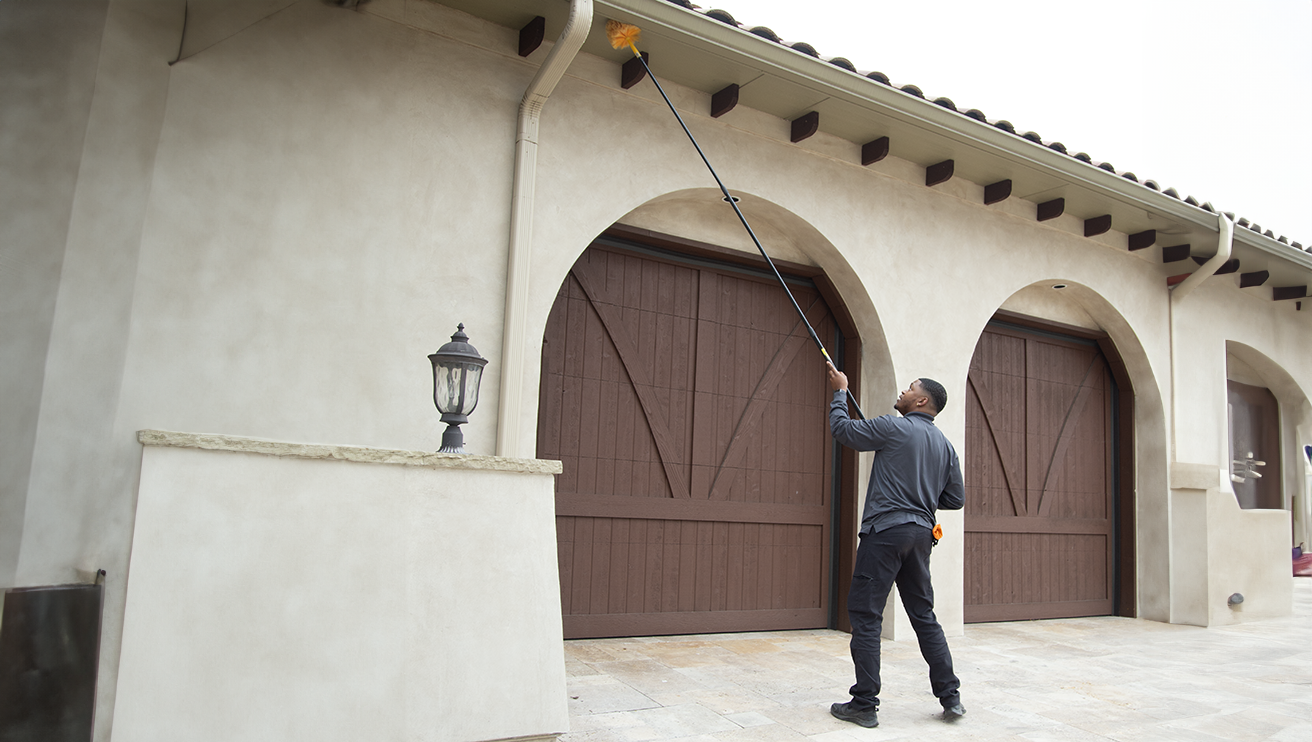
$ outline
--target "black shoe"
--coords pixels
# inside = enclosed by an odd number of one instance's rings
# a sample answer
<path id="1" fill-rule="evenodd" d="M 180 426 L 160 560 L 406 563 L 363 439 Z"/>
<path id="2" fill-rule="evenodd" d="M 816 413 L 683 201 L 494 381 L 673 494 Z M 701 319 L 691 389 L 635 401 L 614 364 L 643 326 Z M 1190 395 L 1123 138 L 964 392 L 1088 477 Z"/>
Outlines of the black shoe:
<path id="1" fill-rule="evenodd" d="M 966 714 L 966 711 L 959 699 L 943 705 L 943 720 L 949 722 L 954 722 L 958 720 Z"/>
<path id="2" fill-rule="evenodd" d="M 853 723 L 866 728 L 878 727 L 877 710 L 873 708 L 864 710 L 853 710 L 850 703 L 835 703 L 831 705 L 830 713 L 836 718 Z"/>

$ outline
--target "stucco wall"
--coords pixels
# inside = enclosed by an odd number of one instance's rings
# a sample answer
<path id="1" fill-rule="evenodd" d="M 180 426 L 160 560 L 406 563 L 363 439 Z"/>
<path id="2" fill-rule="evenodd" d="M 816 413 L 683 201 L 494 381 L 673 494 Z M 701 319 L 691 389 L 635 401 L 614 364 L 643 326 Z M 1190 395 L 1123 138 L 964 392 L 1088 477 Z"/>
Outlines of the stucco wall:
<path id="1" fill-rule="evenodd" d="M 14 586 L 16 579 L 46 361 L 72 207 L 95 79 L 107 2 L 47 3 L 36 0 L 11 0 L 0 5 L 0 442 L 0 586 Z"/>
<path id="2" fill-rule="evenodd" d="M 1293 585 L 1287 542 L 1290 525 L 1289 510 L 1241 510 L 1221 471 L 1208 465 L 1177 465 L 1171 494 L 1172 568 L 1171 622 L 1203 626 L 1224 625 L 1290 614 L 1292 609 Z M 1242 599 L 1230 604 L 1231 595 Z"/>
<path id="3" fill-rule="evenodd" d="M 459 742 L 553 735 L 568 729 L 551 477 L 559 463 L 292 445 L 156 434 L 149 437 L 143 456 L 113 739 L 118 740 L 363 740 Z M 159 439 L 184 447 L 157 447 Z"/>

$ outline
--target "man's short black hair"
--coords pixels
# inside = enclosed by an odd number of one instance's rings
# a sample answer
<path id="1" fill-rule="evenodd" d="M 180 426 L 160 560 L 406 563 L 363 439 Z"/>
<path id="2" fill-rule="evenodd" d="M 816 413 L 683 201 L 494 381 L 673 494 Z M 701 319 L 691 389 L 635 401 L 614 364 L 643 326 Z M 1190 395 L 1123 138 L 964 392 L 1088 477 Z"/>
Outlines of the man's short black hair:
<path id="1" fill-rule="evenodd" d="M 936 413 L 940 412 L 945 408 L 947 401 L 947 393 L 943 385 L 933 379 L 925 378 L 920 378 L 918 381 L 924 392 L 928 394 L 932 403 L 936 409 Z"/>

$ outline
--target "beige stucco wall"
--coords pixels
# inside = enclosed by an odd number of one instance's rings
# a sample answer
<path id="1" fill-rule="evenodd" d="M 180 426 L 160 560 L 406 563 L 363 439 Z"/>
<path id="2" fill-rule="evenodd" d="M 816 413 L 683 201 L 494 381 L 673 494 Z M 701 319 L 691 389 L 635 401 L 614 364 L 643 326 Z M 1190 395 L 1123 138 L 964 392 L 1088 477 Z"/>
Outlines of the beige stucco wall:
<path id="1" fill-rule="evenodd" d="M 0 586 L 16 584 L 32 455 L 35 444 L 46 362 L 73 200 L 96 74 L 107 2 L 50 4 L 32 0 L 17 0 L 0 4 L 0 441 Z"/>
<path id="2" fill-rule="evenodd" d="M 1293 577 L 1289 562 L 1288 534 L 1290 526 L 1289 510 L 1241 510 L 1222 473 L 1210 465 L 1177 465 L 1171 494 L 1172 568 L 1171 622 L 1202 626 L 1225 625 L 1289 614 L 1292 609 Z M 1230 598 L 1236 595 L 1243 599 L 1231 605 Z"/>
<path id="3" fill-rule="evenodd" d="M 44 189 L 70 214 L 29 227 L 21 276 L 36 276 L 31 294 L 0 296 L 4 311 L 24 316 L 17 331 L 21 358 L 4 367 L 4 384 L 29 402 L 10 402 L 23 422 L 4 428 L 5 473 L 31 467 L 30 481 L 0 501 L 6 515 L 22 505 L 22 532 L 6 518 L 0 526 L 0 578 L 10 553 L 15 585 L 70 581 L 103 567 L 109 571 L 97 735 L 109 730 L 141 457 L 135 430 L 158 428 L 415 450 L 436 450 L 443 430 L 431 401 L 430 354 L 462 323 L 488 363 L 481 404 L 464 430 L 469 451 L 489 455 L 495 447 L 513 139 L 519 97 L 548 50 L 520 59 L 515 32 L 430 3 L 376 0 L 353 12 L 306 0 L 237 30 L 169 68 L 178 47 L 181 3 L 114 2 L 81 6 L 77 50 L 95 59 L 95 93 L 84 60 L 60 80 L 75 93 L 67 127 L 49 133 L 51 152 L 88 130 L 83 148 Z M 984 207 L 981 186 L 959 180 L 926 189 L 921 167 L 896 157 L 861 168 L 856 145 L 822 134 L 792 145 L 786 121 L 744 108 L 712 120 L 705 93 L 667 86 L 703 147 L 774 256 L 823 267 L 852 314 L 864 341 L 862 404 L 872 414 L 887 412 L 893 394 L 916 375 L 941 379 L 952 399 L 938 424 L 962 448 L 966 370 L 980 331 L 1000 306 L 1108 332 L 1124 358 L 1135 394 L 1138 615 L 1171 621 L 1173 608 L 1209 594 L 1171 561 L 1197 532 L 1178 528 L 1169 478 L 1173 444 L 1181 462 L 1221 469 L 1227 343 L 1243 342 L 1303 389 L 1311 382 L 1309 313 L 1235 288 L 1233 276 L 1210 279 L 1171 312 L 1163 267 L 1150 250 L 1129 254 L 1119 233 L 1084 239 L 1075 215 L 1037 224 L 1032 203 L 1018 198 Z M 517 435 L 533 451 L 541 336 L 552 301 L 570 266 L 596 235 L 616 221 L 754 252 L 677 124 L 649 84 L 621 91 L 617 64 L 582 54 L 548 102 L 542 118 L 528 310 L 529 349 Z M 935 561 L 940 613 L 951 632 L 961 632 L 962 520 L 950 514 Z M 0 29 L 27 28 L 29 3 L 3 0 Z M 3 165 L 29 175 L 39 169 L 4 138 Z M 1171 414 L 1171 344 L 1174 337 L 1182 406 Z M 1210 519 L 1201 549 L 1225 549 L 1221 521 Z M 0 229 L 12 229 L 15 206 L 0 200 Z M 36 115 L 16 119 L 31 130 Z"/>
<path id="4" fill-rule="evenodd" d="M 554 519 L 553 476 L 560 463 L 341 447 L 305 446 L 149 432 L 142 460 L 113 739 L 134 742 L 188 740 L 224 742 L 277 739 L 466 742 L 554 735 L 568 730 Z"/>

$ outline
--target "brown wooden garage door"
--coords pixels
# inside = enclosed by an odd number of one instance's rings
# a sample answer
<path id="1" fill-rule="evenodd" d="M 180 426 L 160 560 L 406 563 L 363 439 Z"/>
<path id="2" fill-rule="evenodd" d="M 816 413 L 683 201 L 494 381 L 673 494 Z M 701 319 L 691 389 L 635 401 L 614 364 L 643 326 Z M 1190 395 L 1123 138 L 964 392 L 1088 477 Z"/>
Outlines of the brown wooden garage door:
<path id="1" fill-rule="evenodd" d="M 1114 382 L 1107 363 L 1096 342 L 991 323 L 979 339 L 967 379 L 965 620 L 971 622 L 1112 614 L 1114 607 L 1115 560 L 1112 409 Z"/>
<path id="2" fill-rule="evenodd" d="M 556 494 L 558 549 L 565 636 L 570 638 L 823 627 L 828 623 L 832 451 L 826 423 L 828 392 L 819 357 L 781 288 L 766 278 L 716 266 L 674 260 L 595 244 L 585 252 L 564 282 L 548 319 L 544 342 L 537 455 L 564 462 Z M 800 283 L 790 287 L 822 339 L 834 336 L 834 319 L 814 288 Z"/>

